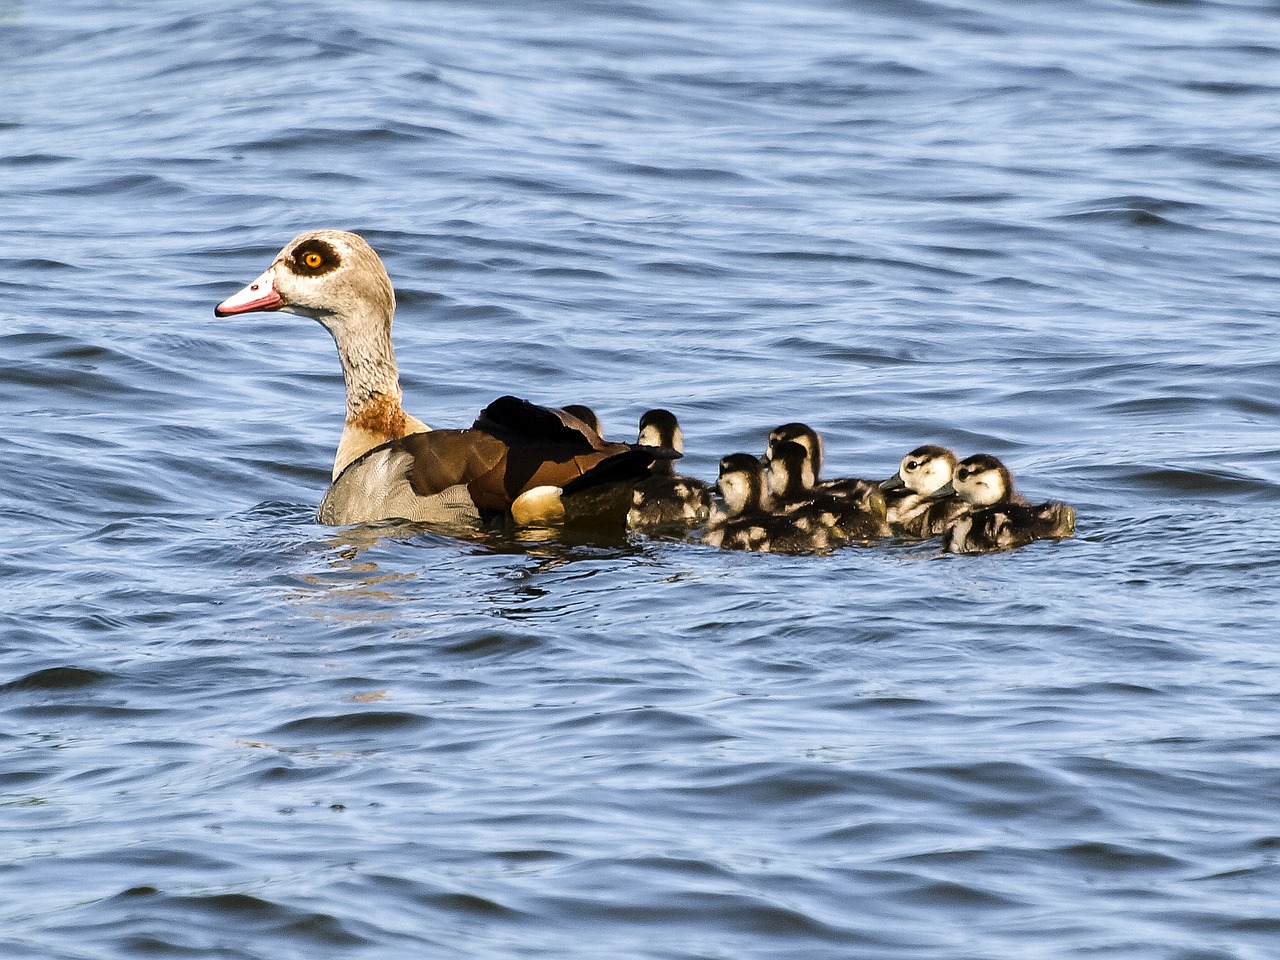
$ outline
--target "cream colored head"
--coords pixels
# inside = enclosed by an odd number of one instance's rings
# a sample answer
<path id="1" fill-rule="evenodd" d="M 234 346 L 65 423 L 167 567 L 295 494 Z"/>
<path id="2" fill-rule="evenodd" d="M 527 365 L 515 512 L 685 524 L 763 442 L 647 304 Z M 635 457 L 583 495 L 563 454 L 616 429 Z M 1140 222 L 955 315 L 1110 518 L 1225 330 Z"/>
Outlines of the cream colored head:
<path id="1" fill-rule="evenodd" d="M 768 493 L 773 500 L 795 499 L 811 493 L 817 482 L 811 450 L 799 441 L 787 441 L 774 445 L 770 444 L 771 454 L 766 475 Z"/>
<path id="2" fill-rule="evenodd" d="M 925 445 L 915 449 L 903 458 L 900 465 L 899 474 L 902 484 L 912 491 L 923 496 L 928 496 L 952 482 L 957 459 L 952 451 L 944 447 L 932 445 Z"/>
<path id="3" fill-rule="evenodd" d="M 684 453 L 684 444 L 682 430 L 675 415 L 664 409 L 653 409 L 644 413 L 639 422 L 638 444 L 672 449 L 682 454 Z"/>
<path id="4" fill-rule="evenodd" d="M 266 271 L 238 293 L 219 304 L 214 313 L 221 316 L 258 311 L 278 310 L 309 317 L 320 322 L 340 340 L 344 334 L 364 332 L 349 329 L 354 325 L 379 324 L 388 334 L 395 307 L 395 298 L 391 282 L 379 257 L 364 239 L 354 233 L 327 229 L 304 232 L 286 244 Z"/>
<path id="5" fill-rule="evenodd" d="M 758 458 L 742 453 L 725 456 L 720 462 L 717 486 L 723 500 L 726 514 L 731 517 L 760 509 L 763 495 L 764 469 Z"/>
<path id="6" fill-rule="evenodd" d="M 794 422 L 782 425 L 773 429 L 769 436 L 766 451 L 766 460 L 774 460 L 776 449 L 781 445 L 788 442 L 794 442 L 803 447 L 808 455 L 815 480 L 821 473 L 824 460 L 823 443 L 821 437 L 814 429 L 803 423 Z"/>
<path id="7" fill-rule="evenodd" d="M 964 460 L 956 467 L 953 482 L 956 495 L 966 502 L 976 506 L 987 506 L 1009 501 L 1013 495 L 1013 487 L 1011 475 L 1003 463 L 993 456 L 985 454 L 978 454 Z"/>

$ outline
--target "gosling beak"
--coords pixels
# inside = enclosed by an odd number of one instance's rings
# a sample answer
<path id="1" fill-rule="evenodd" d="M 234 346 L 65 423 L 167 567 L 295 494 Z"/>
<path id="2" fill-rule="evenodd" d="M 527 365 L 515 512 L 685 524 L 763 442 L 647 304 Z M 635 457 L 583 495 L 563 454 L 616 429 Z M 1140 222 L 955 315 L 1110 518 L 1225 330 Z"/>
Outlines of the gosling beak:
<path id="1" fill-rule="evenodd" d="M 899 473 L 881 482 L 879 486 L 881 490 L 892 490 L 905 487 L 905 483 Z"/>
<path id="2" fill-rule="evenodd" d="M 954 484 L 950 482 L 927 496 L 925 499 L 930 500 L 938 500 L 955 494 Z"/>
<path id="3" fill-rule="evenodd" d="M 249 285 L 220 303 L 215 308 L 215 316 L 223 317 L 250 312 L 280 310 L 287 304 L 275 288 L 273 271 L 269 269 Z"/>

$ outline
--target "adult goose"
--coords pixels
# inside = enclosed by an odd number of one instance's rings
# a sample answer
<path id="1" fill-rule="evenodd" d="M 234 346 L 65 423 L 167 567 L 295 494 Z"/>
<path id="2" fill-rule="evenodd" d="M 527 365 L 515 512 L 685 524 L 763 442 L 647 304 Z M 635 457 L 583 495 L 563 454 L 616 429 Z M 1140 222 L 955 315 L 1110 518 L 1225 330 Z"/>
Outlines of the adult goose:
<path id="1" fill-rule="evenodd" d="M 677 456 L 674 452 L 606 441 L 573 414 L 504 396 L 485 408 L 470 429 L 433 430 L 404 411 L 391 335 L 395 300 L 392 285 L 380 258 L 360 236 L 336 229 L 305 232 L 288 243 L 261 276 L 214 308 L 218 317 L 258 311 L 282 311 L 316 319 L 334 336 L 343 370 L 347 396 L 346 420 L 333 467 L 332 482 L 318 510 L 321 523 L 354 524 L 394 518 L 442 524 L 493 520 L 508 514 L 519 523 L 552 523 L 577 517 L 624 523 L 634 481 L 647 475 L 650 464 Z"/>

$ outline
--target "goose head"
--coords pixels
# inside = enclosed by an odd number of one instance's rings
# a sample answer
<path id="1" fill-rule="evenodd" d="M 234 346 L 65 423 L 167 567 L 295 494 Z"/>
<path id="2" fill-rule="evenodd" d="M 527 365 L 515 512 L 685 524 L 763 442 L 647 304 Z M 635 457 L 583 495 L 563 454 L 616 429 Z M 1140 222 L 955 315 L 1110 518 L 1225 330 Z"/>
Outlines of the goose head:
<path id="1" fill-rule="evenodd" d="M 391 334 L 395 300 L 392 284 L 379 257 L 362 237 L 349 232 L 327 229 L 304 232 L 289 242 L 259 277 L 215 307 L 215 315 L 222 317 L 261 311 L 281 311 L 315 319 L 329 331 L 337 345 L 347 391 L 347 419 L 332 470 L 335 479 L 344 467 L 369 450 L 385 442 L 430 428 L 404 412 Z"/>
<path id="2" fill-rule="evenodd" d="M 392 284 L 381 260 L 365 240 L 356 234 L 337 230 L 316 230 L 299 234 L 282 249 L 265 272 L 240 291 L 217 306 L 215 314 L 221 317 L 257 311 L 281 311 L 309 317 L 321 323 L 339 340 L 342 336 L 371 332 L 361 327 L 372 327 L 389 336 L 395 301 Z"/>

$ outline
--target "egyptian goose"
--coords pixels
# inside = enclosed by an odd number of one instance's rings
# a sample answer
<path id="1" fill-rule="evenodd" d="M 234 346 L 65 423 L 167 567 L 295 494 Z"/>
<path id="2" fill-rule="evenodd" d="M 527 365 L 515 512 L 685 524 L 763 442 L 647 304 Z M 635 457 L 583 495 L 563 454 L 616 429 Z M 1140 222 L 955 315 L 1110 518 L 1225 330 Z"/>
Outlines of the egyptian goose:
<path id="1" fill-rule="evenodd" d="M 350 524 L 396 519 L 441 523 L 489 521 L 509 513 L 518 523 L 556 522 L 574 516 L 570 495 L 579 494 L 588 511 L 606 508 L 623 520 L 634 481 L 647 475 L 650 464 L 679 454 L 606 441 L 576 416 L 507 396 L 489 404 L 469 429 L 433 430 L 404 411 L 391 337 L 395 300 L 392 285 L 380 258 L 359 235 L 334 229 L 305 232 L 288 243 L 261 276 L 214 308 L 218 317 L 258 311 L 283 311 L 317 319 L 334 337 L 343 370 L 347 395 L 347 416 L 334 464 L 332 482 L 318 510 L 321 523 Z M 619 496 L 601 496 L 601 489 L 622 488 Z"/>
<path id="2" fill-rule="evenodd" d="M 765 462 L 770 464 L 777 459 L 777 451 L 783 444 L 796 443 L 804 449 L 808 463 L 800 469 L 779 465 L 779 470 L 768 477 L 771 487 L 768 496 L 774 496 L 771 488 L 792 484 L 792 501 L 801 498 L 801 490 L 809 490 L 808 499 L 821 496 L 830 499 L 831 504 L 842 510 L 855 510 L 879 521 L 872 527 L 864 520 L 854 520 L 853 527 L 863 529 L 864 533 L 850 534 L 860 538 L 888 535 L 883 525 L 885 510 L 884 497 L 877 482 L 856 478 L 821 479 L 820 475 L 824 462 L 824 443 L 819 433 L 807 424 L 795 422 L 776 427 L 771 431 L 766 445 Z"/>
<path id="3" fill-rule="evenodd" d="M 987 454 L 976 454 L 965 459 L 956 466 L 951 482 L 936 490 L 931 496 L 939 499 L 953 496 L 971 507 L 983 507 L 1001 504 L 1027 505 L 1028 501 L 1020 494 L 1015 491 L 1011 473 L 1004 463 L 994 456 Z"/>
<path id="4" fill-rule="evenodd" d="M 767 507 L 772 513 L 790 516 L 808 516 L 820 525 L 834 525 L 845 538 L 865 543 L 889 535 L 883 498 L 876 489 L 873 497 L 865 498 L 867 481 L 848 481 L 816 486 L 810 448 L 794 440 L 770 444 L 766 473 Z"/>
<path id="5" fill-rule="evenodd" d="M 994 505 L 978 509 L 956 521 L 943 534 L 942 547 L 945 552 L 960 554 L 981 553 L 1012 549 L 1026 545 L 1037 540 L 1070 538 L 1074 535 L 1076 518 L 1074 509 L 1070 505 L 1060 502 L 1047 502 L 1035 506 L 1011 503 Z"/>
<path id="6" fill-rule="evenodd" d="M 592 408 L 581 404 L 567 404 L 560 408 L 564 412 L 579 419 L 598 435 L 603 437 L 603 431 L 601 421 Z"/>

